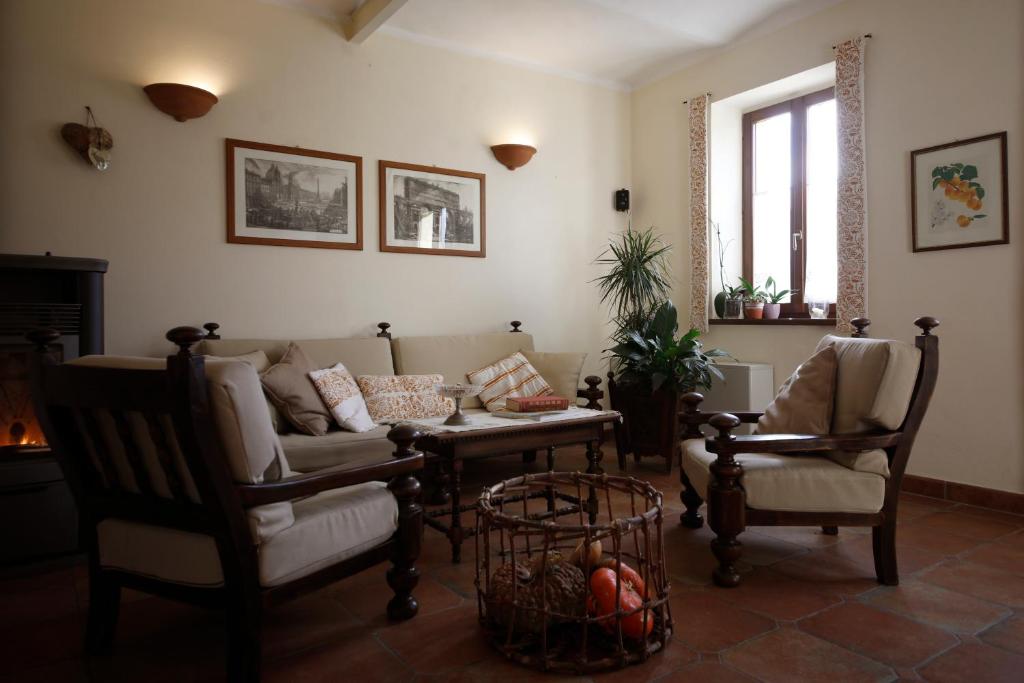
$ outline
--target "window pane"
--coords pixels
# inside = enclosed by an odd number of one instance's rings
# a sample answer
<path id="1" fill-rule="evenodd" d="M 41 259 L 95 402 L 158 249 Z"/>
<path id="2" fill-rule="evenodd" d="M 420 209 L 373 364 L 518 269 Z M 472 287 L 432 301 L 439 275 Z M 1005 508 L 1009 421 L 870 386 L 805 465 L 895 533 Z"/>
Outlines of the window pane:
<path id="1" fill-rule="evenodd" d="M 754 283 L 760 285 L 770 276 L 777 282 L 779 290 L 790 289 L 791 229 L 790 215 L 791 193 L 791 116 L 788 112 L 756 122 L 753 127 L 753 275 Z"/>
<path id="2" fill-rule="evenodd" d="M 807 129 L 806 134 L 806 199 L 807 203 L 805 301 L 826 299 L 830 302 L 836 302 L 837 288 L 837 133 L 835 99 L 816 104 L 808 108 L 806 118 Z"/>

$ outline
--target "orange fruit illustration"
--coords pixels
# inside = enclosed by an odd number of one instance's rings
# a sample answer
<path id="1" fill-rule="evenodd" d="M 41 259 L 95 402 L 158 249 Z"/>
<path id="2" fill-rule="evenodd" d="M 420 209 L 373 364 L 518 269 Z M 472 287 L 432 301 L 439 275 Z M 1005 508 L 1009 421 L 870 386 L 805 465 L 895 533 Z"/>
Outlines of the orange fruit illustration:
<path id="1" fill-rule="evenodd" d="M 959 215 L 957 218 L 957 223 L 961 228 L 965 228 L 971 223 L 973 219 L 965 215 Z"/>
<path id="2" fill-rule="evenodd" d="M 973 193 L 971 197 L 966 204 L 969 209 L 977 211 L 982 208 L 982 203 Z"/>

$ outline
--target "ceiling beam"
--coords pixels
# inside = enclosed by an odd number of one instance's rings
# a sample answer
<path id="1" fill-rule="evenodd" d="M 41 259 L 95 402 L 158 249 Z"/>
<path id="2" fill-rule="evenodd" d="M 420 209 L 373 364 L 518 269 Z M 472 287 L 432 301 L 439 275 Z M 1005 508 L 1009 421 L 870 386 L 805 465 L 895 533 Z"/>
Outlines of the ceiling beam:
<path id="1" fill-rule="evenodd" d="M 350 42 L 359 44 L 363 42 L 381 26 L 405 4 L 408 0 L 368 0 L 341 21 L 345 36 Z"/>

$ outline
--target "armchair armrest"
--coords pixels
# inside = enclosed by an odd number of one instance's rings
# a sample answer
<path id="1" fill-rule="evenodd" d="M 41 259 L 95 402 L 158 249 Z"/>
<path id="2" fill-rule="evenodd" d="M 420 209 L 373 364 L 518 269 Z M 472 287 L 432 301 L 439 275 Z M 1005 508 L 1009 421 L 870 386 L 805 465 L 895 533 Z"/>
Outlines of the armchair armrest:
<path id="1" fill-rule="evenodd" d="M 584 382 L 588 387 L 585 389 L 577 389 L 575 397 L 587 399 L 586 408 L 591 409 L 600 410 L 601 406 L 599 402 L 605 396 L 604 391 L 598 388 L 601 382 L 601 378 L 597 376 L 592 375 L 584 377 Z"/>
<path id="2" fill-rule="evenodd" d="M 782 434 L 733 436 L 730 431 L 741 424 L 739 417 L 729 413 L 722 413 L 712 416 L 708 423 L 720 432 L 717 437 L 706 439 L 707 452 L 728 456 L 738 453 L 793 453 L 837 450 L 850 451 L 859 451 L 890 447 L 899 443 L 903 432 L 881 431 L 858 434 L 828 435 Z"/>
<path id="3" fill-rule="evenodd" d="M 392 456 L 379 458 L 298 475 L 270 483 L 236 485 L 242 504 L 246 508 L 294 499 L 328 490 L 374 481 L 392 479 L 398 476 L 422 470 L 424 466 L 424 454 L 413 449 L 413 442 L 422 435 L 419 431 L 407 425 L 401 425 L 390 430 L 387 437 L 398 446 Z"/>

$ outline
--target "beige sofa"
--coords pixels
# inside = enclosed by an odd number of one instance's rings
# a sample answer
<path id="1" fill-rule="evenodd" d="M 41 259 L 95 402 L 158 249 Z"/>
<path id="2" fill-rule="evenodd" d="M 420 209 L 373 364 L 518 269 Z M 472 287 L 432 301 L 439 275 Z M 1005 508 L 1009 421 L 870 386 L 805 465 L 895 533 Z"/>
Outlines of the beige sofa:
<path id="1" fill-rule="evenodd" d="M 257 350 L 265 352 L 271 363 L 277 363 L 292 340 L 296 342 L 318 367 L 329 367 L 341 361 L 353 375 L 379 375 L 442 374 L 446 382 L 467 382 L 466 373 L 476 370 L 517 351 L 523 351 L 558 395 L 584 400 L 589 407 L 598 407 L 603 394 L 599 388 L 600 378 L 593 376 L 584 377 L 585 389 L 579 386 L 584 354 L 535 353 L 532 335 L 519 331 L 486 334 L 404 337 L 393 337 L 387 330 L 390 325 L 381 323 L 381 333 L 373 337 L 302 340 L 224 339 L 214 332 L 219 328 L 208 323 L 209 336 L 195 348 L 195 353 L 220 357 L 238 356 Z M 381 456 L 390 453 L 394 447 L 386 438 L 389 426 L 382 426 L 368 432 L 358 433 L 335 429 L 322 436 L 312 436 L 288 430 L 285 421 L 274 416 L 288 463 L 294 471 L 307 472 Z M 482 411 L 479 401 L 474 398 L 463 401 L 467 412 Z"/>

